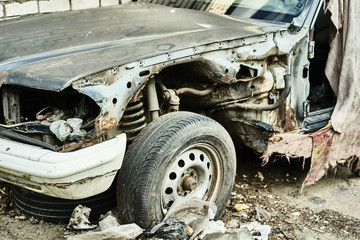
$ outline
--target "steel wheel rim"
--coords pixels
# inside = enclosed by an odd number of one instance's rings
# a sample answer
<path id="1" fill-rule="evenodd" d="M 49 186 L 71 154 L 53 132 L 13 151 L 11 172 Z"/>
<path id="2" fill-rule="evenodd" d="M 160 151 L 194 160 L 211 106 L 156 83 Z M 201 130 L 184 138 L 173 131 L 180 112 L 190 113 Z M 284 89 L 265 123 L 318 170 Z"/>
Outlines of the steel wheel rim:
<path id="1" fill-rule="evenodd" d="M 176 199 L 178 196 L 187 197 L 196 197 L 207 201 L 214 202 L 217 197 L 223 178 L 221 168 L 222 170 L 221 157 L 217 150 L 210 145 L 205 143 L 198 143 L 187 148 L 178 155 L 173 162 L 167 172 L 164 178 L 161 191 L 161 205 L 163 213 L 166 214 L 167 211 Z"/>

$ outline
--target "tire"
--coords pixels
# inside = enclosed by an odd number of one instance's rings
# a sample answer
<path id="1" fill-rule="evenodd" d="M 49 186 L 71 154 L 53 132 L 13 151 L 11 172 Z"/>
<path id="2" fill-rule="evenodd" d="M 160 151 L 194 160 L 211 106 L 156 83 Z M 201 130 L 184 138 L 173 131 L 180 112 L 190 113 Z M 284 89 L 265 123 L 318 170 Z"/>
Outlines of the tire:
<path id="1" fill-rule="evenodd" d="M 227 131 L 217 122 L 201 115 L 187 112 L 168 113 L 152 122 L 139 134 L 126 153 L 123 165 L 118 174 L 117 195 L 119 218 L 122 223 L 135 223 L 144 228 L 148 228 L 154 221 L 161 221 L 175 199 L 179 196 L 189 197 L 196 196 L 207 201 L 215 202 L 217 206 L 216 219 L 220 216 L 226 205 L 233 187 L 236 170 L 236 155 L 233 143 Z"/>
<path id="2" fill-rule="evenodd" d="M 72 213 L 75 207 L 80 204 L 91 208 L 90 219 L 98 219 L 100 214 L 104 214 L 116 206 L 116 202 L 115 187 L 112 187 L 106 191 L 97 195 L 88 198 L 75 200 L 62 199 L 41 194 L 19 187 L 13 185 L 13 199 L 15 207 L 18 209 L 24 214 L 38 219 L 56 223 L 68 223 Z"/>

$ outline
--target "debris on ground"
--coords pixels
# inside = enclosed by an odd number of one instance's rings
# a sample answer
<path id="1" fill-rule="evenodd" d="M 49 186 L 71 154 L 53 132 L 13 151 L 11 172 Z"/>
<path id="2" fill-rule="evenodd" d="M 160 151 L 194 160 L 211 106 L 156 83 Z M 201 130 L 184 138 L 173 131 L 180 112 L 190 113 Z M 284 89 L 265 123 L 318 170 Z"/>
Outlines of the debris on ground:
<path id="1" fill-rule="evenodd" d="M 262 208 L 258 206 L 255 207 L 256 213 L 256 219 L 261 222 L 265 220 L 270 220 L 271 218 L 271 214 L 269 212 Z"/>
<path id="2" fill-rule="evenodd" d="M 356 188 L 360 187 L 358 179 L 351 176 L 346 166 L 336 171 L 336 175 L 340 174 L 342 175 L 335 178 L 330 177 L 322 180 L 316 185 L 301 191 L 302 182 L 306 175 L 309 165 L 304 166 L 303 160 L 293 161 L 290 166 L 285 158 L 271 166 L 266 166 L 260 170 L 265 178 L 263 182 L 257 175 L 259 169 L 254 168 L 250 163 L 242 170 L 238 171 L 235 185 L 232 192 L 229 203 L 221 219 L 228 228 L 237 228 L 238 223 L 241 229 L 250 222 L 257 222 L 264 226 L 271 226 L 270 232 L 266 237 L 270 240 L 297 239 L 301 240 L 314 239 L 324 240 L 349 239 L 353 240 L 360 239 L 360 230 L 354 226 L 360 225 L 360 221 L 356 216 L 350 217 L 349 213 L 330 210 L 337 208 L 342 209 L 341 205 L 347 203 L 341 196 L 346 196 L 357 195 Z M 261 239 L 258 232 L 251 230 L 251 233 L 254 238 Z M 238 211 L 235 209 L 239 206 L 249 206 L 245 210 Z M 355 204 L 348 202 L 347 206 L 357 206 Z M 339 203 L 334 202 L 336 198 Z M 343 209 L 349 209 L 349 207 L 344 207 Z"/>
<path id="3" fill-rule="evenodd" d="M 250 231 L 246 228 L 240 228 L 236 229 L 233 229 L 227 230 L 223 233 L 217 232 L 219 233 L 214 233 L 206 235 L 202 240 L 255 240 L 255 238 L 251 235 Z"/>
<path id="4" fill-rule="evenodd" d="M 110 210 L 104 217 L 103 219 L 99 221 L 99 227 L 91 231 L 84 233 L 67 237 L 67 240 L 98 240 L 113 239 L 122 240 L 135 239 L 143 233 L 143 229 L 136 224 L 128 224 L 120 225 L 115 217 Z"/>
<path id="5" fill-rule="evenodd" d="M 241 203 L 239 204 L 235 204 L 234 209 L 238 212 L 245 210 L 250 208 L 250 205 L 249 204 L 245 204 Z"/>
<path id="6" fill-rule="evenodd" d="M 3 214 L 9 211 L 11 211 L 12 205 L 12 191 L 8 184 L 6 184 L 0 181 L 0 214 Z"/>
<path id="7" fill-rule="evenodd" d="M 82 234 L 71 236 L 68 237 L 67 240 L 100 240 L 111 239 L 124 240 L 135 239 L 144 231 L 136 224 L 124 224 L 126 225 L 121 225 L 112 227 L 99 231 L 93 231 Z"/>
<path id="8" fill-rule="evenodd" d="M 216 238 L 210 238 L 209 236 L 222 234 L 221 235 L 225 234 L 226 230 L 227 230 L 225 227 L 223 222 L 219 220 L 220 221 L 209 221 L 205 228 L 202 230 L 199 236 L 200 239 L 204 239 L 205 237 L 208 239 L 218 239 Z"/>
<path id="9" fill-rule="evenodd" d="M 120 225 L 118 220 L 113 214 L 111 211 L 108 211 L 105 215 L 100 217 L 99 226 L 101 230 L 104 230 L 108 228 L 118 226 Z"/>
<path id="10" fill-rule="evenodd" d="M 255 240 L 252 236 L 252 232 L 261 233 L 261 238 L 257 239 L 268 239 L 267 236 L 270 232 L 271 227 L 260 224 L 250 223 L 246 225 L 238 227 L 239 226 L 238 222 L 234 221 L 233 229 L 227 229 L 223 221 L 219 220 L 214 222 L 216 207 L 214 203 L 207 202 L 196 198 L 186 198 L 178 197 L 167 213 L 163 221 L 144 233 L 145 237 L 149 237 L 175 240 L 179 239 L 184 240 L 191 239 L 219 240 L 217 239 L 230 240 Z M 187 234 L 186 227 L 193 229 L 192 234 Z"/>
<path id="11" fill-rule="evenodd" d="M 157 238 L 175 240 L 187 240 L 189 236 L 193 235 L 193 230 L 190 226 L 186 225 L 185 224 L 185 223 L 176 219 L 177 218 L 170 217 L 164 221 L 159 224 L 153 226 L 143 234 L 143 236 L 149 238 L 149 237 L 153 238 Z"/>
<path id="12" fill-rule="evenodd" d="M 190 239 L 194 239 L 199 233 L 203 231 L 212 219 L 214 219 L 217 208 L 215 204 L 208 202 L 195 198 L 188 198 L 178 197 L 174 202 L 161 223 L 154 227 L 155 230 L 165 224 L 168 218 L 174 218 L 182 222 L 187 226 L 191 227 L 193 233 Z M 154 232 L 154 230 L 150 230 L 150 232 Z"/>
<path id="13" fill-rule="evenodd" d="M 231 220 L 226 223 L 225 222 L 225 227 L 228 228 L 235 229 L 233 228 L 238 228 L 240 225 L 240 221 L 236 219 L 231 219 Z"/>
<path id="14" fill-rule="evenodd" d="M 264 181 L 264 177 L 262 173 L 261 173 L 259 170 L 255 176 L 261 181 Z"/>
<path id="15" fill-rule="evenodd" d="M 94 225 L 90 223 L 89 218 L 91 210 L 90 208 L 80 205 L 78 205 L 73 211 L 70 219 L 67 228 L 71 229 L 80 230 L 93 229 L 97 227 L 97 225 Z"/>
<path id="16" fill-rule="evenodd" d="M 268 238 L 268 236 L 271 232 L 271 226 L 267 225 L 264 225 L 260 223 L 255 221 L 241 226 L 240 229 L 244 229 L 245 228 L 250 231 L 251 235 L 254 236 L 254 239 L 261 240 L 267 240 Z"/>
<path id="17" fill-rule="evenodd" d="M 264 167 L 255 166 L 252 158 L 247 164 L 241 163 L 241 167 L 238 171 L 235 185 L 232 191 L 229 203 L 220 219 L 227 229 L 225 233 L 215 233 L 206 235 L 203 240 L 222 240 L 237 239 L 248 240 L 259 239 L 259 232 L 263 235 L 260 230 L 250 230 L 245 226 L 252 222 L 258 222 L 265 226 L 271 226 L 271 231 L 268 236 L 268 240 L 284 240 L 288 239 L 305 240 L 311 239 L 326 240 L 335 240 L 339 239 L 356 240 L 360 239 L 360 220 L 356 211 L 356 200 L 360 187 L 360 179 L 350 174 L 345 162 L 343 168 L 338 168 L 335 175 L 321 180 L 315 185 L 309 187 L 300 192 L 303 180 L 306 176 L 309 166 L 309 162 L 304 167 L 302 159 L 288 163 L 287 158 Z M 50 223 L 31 217 L 24 219 L 23 214 L 17 210 L 11 200 L 12 196 L 11 185 L 0 181 L 0 228 L 5 230 L 0 232 L 0 239 L 23 239 L 52 240 L 63 239 L 66 232 L 65 239 L 71 235 L 95 232 L 101 232 L 100 226 L 115 223 L 113 218 L 98 222 L 99 228 L 92 230 L 66 230 L 66 225 Z M 256 215 L 266 215 L 260 208 L 264 210 L 271 215 L 270 220 L 263 216 L 261 223 Z M 235 204 L 245 204 L 249 207 L 240 211 L 235 210 Z M 194 230 L 189 225 L 185 226 L 188 236 L 194 236 Z M 149 239 L 140 235 L 134 239 L 143 240 L 161 240 L 153 238 Z M 264 182 L 255 176 L 260 170 L 264 177 Z M 96 239 L 106 239 L 106 235 L 101 235 Z M 84 239 L 90 239 L 89 235 Z"/>
<path id="18" fill-rule="evenodd" d="M 224 222 L 220 220 L 214 221 L 215 213 L 217 209 L 215 203 L 204 201 L 195 197 L 191 198 L 178 197 L 168 211 L 163 220 L 159 223 L 155 223 L 148 229 L 144 232 L 137 224 L 130 224 L 120 225 L 117 219 L 110 210 L 99 222 L 98 225 L 92 225 L 88 219 L 91 209 L 79 204 L 74 210 L 71 218 L 69 222 L 68 228 L 79 230 L 91 230 L 84 233 L 68 236 L 66 240 L 96 240 L 115 239 L 120 240 L 141 238 L 139 239 L 157 239 L 180 240 L 191 240 L 195 239 L 214 240 L 222 239 L 225 240 L 267 240 L 271 227 L 258 222 L 254 222 L 239 226 L 239 221 L 235 219 L 227 224 L 230 229 L 226 228 Z M 257 208 L 259 213 L 266 218 L 267 212 L 261 208 Z"/>

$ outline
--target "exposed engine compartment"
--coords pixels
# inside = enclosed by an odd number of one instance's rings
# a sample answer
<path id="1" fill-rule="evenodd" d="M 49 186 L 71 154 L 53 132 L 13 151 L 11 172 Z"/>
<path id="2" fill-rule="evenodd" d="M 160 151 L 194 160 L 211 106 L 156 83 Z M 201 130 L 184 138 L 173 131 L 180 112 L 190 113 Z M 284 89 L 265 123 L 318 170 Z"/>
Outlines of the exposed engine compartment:
<path id="1" fill-rule="evenodd" d="M 7 137 L 14 138 L 20 141 L 30 142 L 32 138 L 36 146 L 39 141 L 45 143 L 41 146 L 53 149 L 53 150 L 72 141 L 79 140 L 80 136 L 75 133 L 68 139 L 59 140 L 51 131 L 50 127 L 52 123 L 59 121 L 65 121 L 69 119 L 77 119 L 81 122 L 78 130 L 84 134 L 82 137 L 93 132 L 95 119 L 99 114 L 100 110 L 98 105 L 92 99 L 69 88 L 59 92 L 53 92 L 26 88 L 6 85 L 2 87 L 1 92 L 2 98 L 1 105 L 3 113 L 1 116 L 1 128 L 13 131 L 15 134 L 6 134 Z M 75 129 L 66 122 L 64 127 L 67 125 L 72 133 Z"/>

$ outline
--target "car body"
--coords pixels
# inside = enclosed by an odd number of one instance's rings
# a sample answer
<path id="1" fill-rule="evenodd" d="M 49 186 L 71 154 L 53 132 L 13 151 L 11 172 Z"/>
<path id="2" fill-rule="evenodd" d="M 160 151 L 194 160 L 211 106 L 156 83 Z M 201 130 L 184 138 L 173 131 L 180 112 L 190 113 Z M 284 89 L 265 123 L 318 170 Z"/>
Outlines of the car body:
<path id="1" fill-rule="evenodd" d="M 167 113 L 181 111 L 194 112 L 214 119 L 226 128 L 236 145 L 244 145 L 260 153 L 266 150 L 266 140 L 277 132 L 306 131 L 306 119 L 310 111 L 308 98 L 310 92 L 309 65 L 314 53 L 313 34 L 315 21 L 323 2 L 319 0 L 295 1 L 278 1 L 285 12 L 272 12 L 274 5 L 260 10 L 247 2 L 198 1 L 196 6 L 188 1 L 178 1 L 174 7 L 165 6 L 143 2 L 136 2 L 114 7 L 40 15 L 7 20 L 0 23 L 1 41 L 0 73 L 3 116 L 0 131 L 0 179 L 47 195 L 69 199 L 80 199 L 103 192 L 111 185 L 122 166 L 126 148 L 149 123 Z M 81 119 L 84 133 L 60 140 L 55 135 L 62 131 L 76 131 L 68 119 Z M 293 6 L 297 11 L 287 11 L 285 6 Z M 57 128 L 50 127 L 54 121 L 58 123 Z"/>

